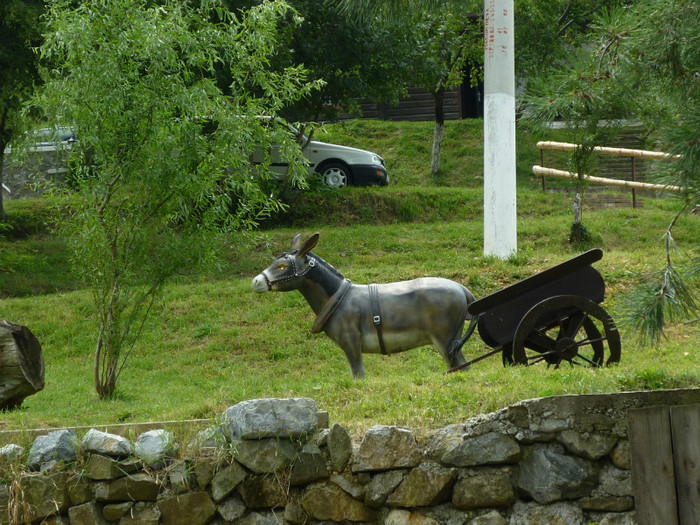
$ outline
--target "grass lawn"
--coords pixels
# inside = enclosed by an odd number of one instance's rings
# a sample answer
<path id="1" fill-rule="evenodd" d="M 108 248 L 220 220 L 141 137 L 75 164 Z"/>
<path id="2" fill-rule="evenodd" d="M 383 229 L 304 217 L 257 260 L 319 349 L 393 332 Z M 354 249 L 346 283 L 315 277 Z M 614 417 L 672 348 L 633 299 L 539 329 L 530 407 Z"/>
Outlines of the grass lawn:
<path id="1" fill-rule="evenodd" d="M 429 275 L 447 277 L 465 284 L 478 298 L 576 255 L 567 242 L 571 220 L 570 199 L 563 193 L 542 193 L 524 167 L 518 171 L 519 254 L 506 261 L 482 256 L 480 122 L 448 123 L 444 173 L 436 179 L 429 176 L 429 124 L 352 122 L 330 126 L 316 137 L 369 148 L 385 156 L 393 182 L 389 188 L 351 188 L 325 197 L 324 205 L 312 205 L 316 196 L 307 196 L 305 212 L 290 216 L 295 225 L 272 224 L 263 231 L 264 239 L 244 250 L 231 238 L 223 271 L 171 284 L 125 366 L 114 400 L 98 401 L 91 378 L 95 333 L 90 294 L 70 276 L 64 245 L 47 233 L 35 233 L 16 239 L 0 239 L 0 318 L 27 325 L 42 343 L 46 368 L 46 389 L 26 399 L 20 410 L 0 414 L 0 429 L 218 417 L 225 408 L 242 400 L 261 397 L 311 397 L 337 421 L 358 434 L 375 423 L 430 428 L 452 423 L 526 398 L 566 394 L 700 386 L 700 322 L 674 324 L 659 347 L 642 346 L 623 325 L 621 364 L 600 370 L 575 368 L 503 367 L 499 355 L 480 362 L 464 373 L 444 375 L 445 366 L 434 348 L 426 347 L 393 356 L 365 355 L 366 381 L 352 381 L 344 354 L 326 336 L 309 332 L 314 315 L 299 293 L 254 294 L 250 279 L 268 264 L 274 254 L 285 251 L 295 233 L 321 231 L 321 239 L 315 251 L 356 283 L 387 282 Z M 647 198 L 643 208 L 584 209 L 584 221 L 606 254 L 596 265 L 609 287 L 604 307 L 622 325 L 624 298 L 638 274 L 658 269 L 664 263 L 661 236 L 677 204 L 672 200 Z M 687 214 L 681 218 L 674 233 L 683 257 L 698 257 L 699 216 Z M 476 334 L 464 348 L 468 360 L 490 350 Z M 523 167 L 536 162 L 537 152 L 521 135 Z"/>

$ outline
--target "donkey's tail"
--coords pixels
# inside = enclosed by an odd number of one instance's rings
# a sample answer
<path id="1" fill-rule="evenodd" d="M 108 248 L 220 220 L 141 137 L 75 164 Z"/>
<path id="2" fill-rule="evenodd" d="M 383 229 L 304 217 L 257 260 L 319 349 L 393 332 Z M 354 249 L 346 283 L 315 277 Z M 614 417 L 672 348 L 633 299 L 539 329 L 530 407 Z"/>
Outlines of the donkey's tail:
<path id="1" fill-rule="evenodd" d="M 465 311 L 465 320 L 470 320 L 470 323 L 463 337 L 455 341 L 449 351 L 450 359 L 453 359 L 456 353 L 460 350 L 473 334 L 477 326 L 478 316 L 474 317 L 467 311 Z M 464 286 L 464 291 L 467 298 L 467 306 L 477 300 L 472 293 Z"/>

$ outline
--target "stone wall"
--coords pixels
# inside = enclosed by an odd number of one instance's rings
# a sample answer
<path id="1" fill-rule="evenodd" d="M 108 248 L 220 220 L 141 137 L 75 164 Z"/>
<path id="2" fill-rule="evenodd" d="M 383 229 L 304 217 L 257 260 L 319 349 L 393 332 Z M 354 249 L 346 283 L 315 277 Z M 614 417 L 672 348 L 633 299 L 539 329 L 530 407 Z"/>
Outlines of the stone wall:
<path id="1" fill-rule="evenodd" d="M 37 437 L 27 452 L 13 443 L 0 448 L 0 463 L 4 463 L 0 496 L 0 508 L 10 509 L 0 516 L 0 523 L 109 524 L 233 524 L 248 525 L 351 523 L 482 525 L 560 524 L 569 525 L 596 523 L 602 525 L 635 524 L 626 413 L 631 408 L 658 405 L 680 405 L 700 403 L 700 389 L 556 397 L 530 400 L 424 434 L 394 426 L 374 426 L 354 443 L 346 429 L 336 423 L 328 429 L 312 399 L 250 400 L 226 409 L 221 424 L 197 433 L 187 444 L 177 444 L 167 428 L 143 432 L 134 443 L 119 435 L 91 429 L 81 436 L 72 430 L 61 430 Z"/>

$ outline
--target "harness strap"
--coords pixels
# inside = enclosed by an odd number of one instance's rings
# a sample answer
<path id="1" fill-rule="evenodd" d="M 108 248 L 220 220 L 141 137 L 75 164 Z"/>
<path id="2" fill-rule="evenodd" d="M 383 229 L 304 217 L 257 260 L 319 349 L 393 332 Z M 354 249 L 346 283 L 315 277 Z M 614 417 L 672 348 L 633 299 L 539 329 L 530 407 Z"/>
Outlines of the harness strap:
<path id="1" fill-rule="evenodd" d="M 378 284 L 370 284 L 368 287 L 373 318 L 373 322 L 377 333 L 381 354 L 385 355 L 387 354 L 382 333 L 382 321 L 379 303 Z"/>
<path id="2" fill-rule="evenodd" d="M 345 278 L 339 288 L 322 309 L 317 316 L 312 325 L 311 332 L 316 333 L 321 332 L 326 323 L 335 312 L 343 300 L 350 289 L 351 281 Z"/>

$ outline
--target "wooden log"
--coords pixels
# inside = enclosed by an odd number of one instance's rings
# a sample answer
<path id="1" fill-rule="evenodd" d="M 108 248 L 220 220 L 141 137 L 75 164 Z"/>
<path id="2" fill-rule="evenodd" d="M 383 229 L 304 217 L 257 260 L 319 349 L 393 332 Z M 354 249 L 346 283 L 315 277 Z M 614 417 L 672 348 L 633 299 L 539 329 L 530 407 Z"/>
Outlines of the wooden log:
<path id="1" fill-rule="evenodd" d="M 683 188 L 677 186 L 647 183 L 634 181 L 597 177 L 584 174 L 583 179 L 591 184 L 648 190 L 653 191 L 682 192 Z M 572 172 L 550 168 L 546 168 L 541 166 L 535 165 L 532 169 L 534 175 L 545 176 L 550 176 L 560 178 L 577 179 L 578 175 Z"/>
<path id="2" fill-rule="evenodd" d="M 44 385 L 44 363 L 41 346 L 35 336 L 27 327 L 15 324 L 4 320 L 0 320 L 0 410 L 11 410 L 19 407 L 25 398 L 43 389 Z"/>
<path id="3" fill-rule="evenodd" d="M 622 156 L 632 157 L 655 160 L 675 160 L 681 156 L 663 152 L 624 148 L 595 146 L 592 151 L 605 155 Z M 577 144 L 563 142 L 549 141 L 541 141 L 536 144 L 539 149 L 557 151 L 574 151 L 578 146 Z"/>

